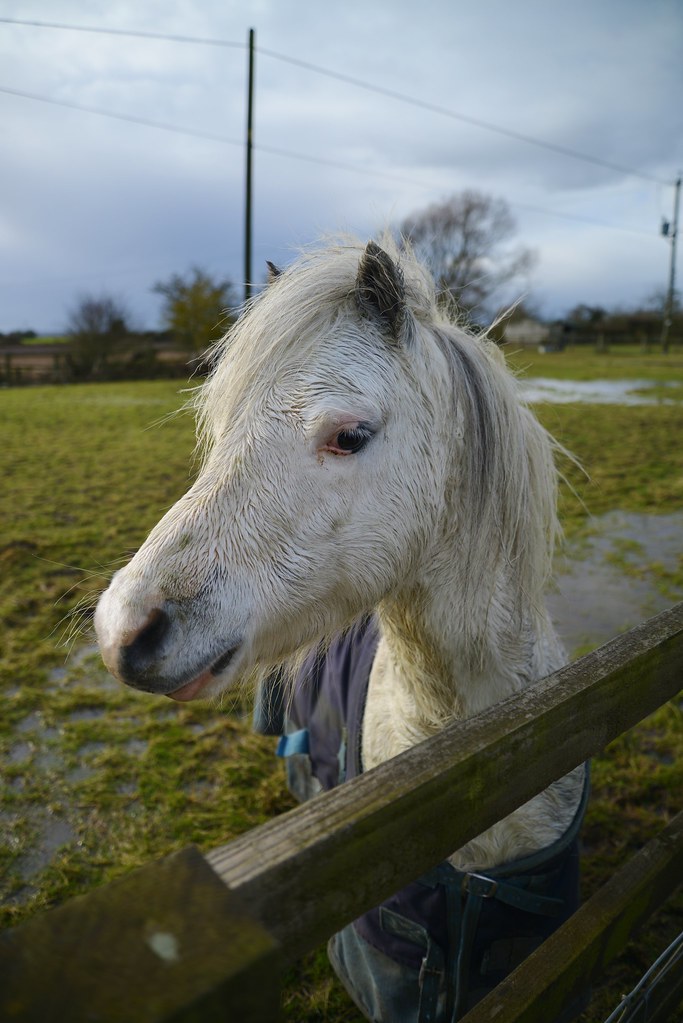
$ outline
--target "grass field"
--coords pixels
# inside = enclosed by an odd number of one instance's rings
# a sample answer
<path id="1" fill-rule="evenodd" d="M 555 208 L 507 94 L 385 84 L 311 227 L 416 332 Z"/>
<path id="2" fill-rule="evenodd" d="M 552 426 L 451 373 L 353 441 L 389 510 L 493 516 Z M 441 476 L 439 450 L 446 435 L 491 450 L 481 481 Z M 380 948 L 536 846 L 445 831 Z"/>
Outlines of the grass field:
<path id="1" fill-rule="evenodd" d="M 655 350 L 645 355 L 637 345 L 612 346 L 607 352 L 600 353 L 592 346 L 570 346 L 561 353 L 542 353 L 535 349 L 505 346 L 506 358 L 513 367 L 527 375 L 582 380 L 607 379 L 632 379 L 663 380 L 683 382 L 683 350 L 676 346 L 667 355 Z"/>
<path id="2" fill-rule="evenodd" d="M 2 621 L 0 685 L 4 700 L 0 745 L 4 782 L 0 798 L 0 913 L 3 927 L 192 841 L 207 849 L 292 806 L 271 741 L 252 735 L 245 707 L 220 710 L 198 705 L 175 705 L 137 694 L 111 682 L 87 648 L 88 634 L 75 634 L 77 655 L 67 662 L 58 638 L 79 619 L 69 616 L 79 603 L 89 608 L 111 572 L 185 489 L 191 476 L 194 425 L 187 415 L 167 417 L 183 403 L 176 382 L 161 381 L 0 391 L 2 487 L 0 491 L 0 614 Z M 682 404 L 645 406 L 541 406 L 538 411 L 545 425 L 580 458 L 592 477 L 589 483 L 571 463 L 562 467 L 579 497 L 564 487 L 561 514 L 569 536 L 591 528 L 585 506 L 595 515 L 617 508 L 656 514 L 683 509 Z M 585 833 L 584 888 L 588 895 L 629 852 L 645 842 L 674 811 L 683 789 L 683 714 L 673 702 L 613 745 L 594 765 L 594 790 Z M 613 352 L 607 356 L 572 349 L 559 355 L 513 354 L 510 361 L 534 375 L 589 379 L 600 377 L 683 381 L 683 356 Z M 288 1020 L 360 1021 L 359 1015 L 335 981 L 320 949 L 292 972 L 285 999 Z M 683 923 L 680 899 L 623 958 L 613 982 L 599 993 L 585 1020 L 600 1021 Z M 671 591 L 683 592 L 683 565 L 665 580 Z"/>

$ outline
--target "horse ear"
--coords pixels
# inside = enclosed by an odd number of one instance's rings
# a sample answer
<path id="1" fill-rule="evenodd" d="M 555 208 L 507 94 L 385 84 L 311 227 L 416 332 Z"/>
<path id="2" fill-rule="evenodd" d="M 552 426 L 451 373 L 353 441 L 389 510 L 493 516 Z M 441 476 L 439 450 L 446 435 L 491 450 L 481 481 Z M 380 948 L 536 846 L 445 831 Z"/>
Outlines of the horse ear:
<path id="1" fill-rule="evenodd" d="M 381 320 L 395 339 L 399 338 L 406 312 L 404 280 L 401 271 L 388 254 L 373 241 L 369 241 L 360 261 L 355 288 L 356 300 L 361 310 Z"/>
<path id="2" fill-rule="evenodd" d="M 267 283 L 272 284 L 281 274 L 283 271 L 270 261 L 268 260 L 266 261 L 267 267 Z"/>

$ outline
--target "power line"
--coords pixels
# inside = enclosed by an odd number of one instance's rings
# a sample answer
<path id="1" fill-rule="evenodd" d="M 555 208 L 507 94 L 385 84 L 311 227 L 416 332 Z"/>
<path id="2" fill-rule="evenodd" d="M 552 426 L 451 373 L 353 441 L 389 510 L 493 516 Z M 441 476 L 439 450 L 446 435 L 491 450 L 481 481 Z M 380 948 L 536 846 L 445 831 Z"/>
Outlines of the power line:
<path id="1" fill-rule="evenodd" d="M 255 146 L 259 151 L 274 155 L 359 174 L 366 176 L 370 175 L 403 184 L 410 184 L 431 191 L 431 187 L 422 180 L 386 171 L 381 171 L 362 165 L 356 165 L 310 154 L 304 154 L 282 148 L 260 144 Z"/>
<path id="2" fill-rule="evenodd" d="M 0 93 L 50 104 L 110 118 L 181 134 L 241 147 L 245 144 L 242 140 L 236 140 L 197 129 L 183 128 L 167 123 L 140 117 L 135 115 L 113 112 L 97 107 L 59 99 L 35 93 L 0 86 Z"/>
<path id="3" fill-rule="evenodd" d="M 500 134 L 512 139 L 552 151 L 561 155 L 592 163 L 631 176 L 635 176 L 660 185 L 668 185 L 672 183 L 656 177 L 568 147 L 538 139 L 533 137 L 450 109 L 385 87 L 376 85 L 343 73 L 330 70 L 311 63 L 266 49 L 259 48 L 260 54 L 361 88 L 476 127 Z"/>
<path id="4" fill-rule="evenodd" d="M 36 101 L 122 121 L 233 146 L 244 147 L 244 141 L 196 129 L 182 127 L 133 115 L 119 113 L 92 106 L 7 87 L 0 86 L 0 93 Z M 403 184 L 409 184 L 428 190 L 432 188 L 423 181 L 402 175 L 286 149 L 262 144 L 254 144 L 254 149 L 264 153 L 353 173 L 380 178 Z M 638 234 L 647 237 L 652 237 L 651 233 L 641 229 L 608 223 L 579 215 L 556 211 L 518 202 L 509 202 L 510 206 L 549 216 L 581 222 L 604 228 Z"/>
<path id="5" fill-rule="evenodd" d="M 176 133 L 240 147 L 244 146 L 244 140 L 231 139 L 224 136 L 196 129 L 182 127 L 133 115 L 114 112 L 97 107 L 60 99 L 31 92 L 0 86 L 1 93 L 88 113 Z M 424 182 L 416 179 L 370 168 L 351 164 L 277 147 L 254 143 L 254 148 L 265 153 L 351 172 L 380 177 L 401 183 L 427 188 Z"/>
<path id="6" fill-rule="evenodd" d="M 257 52 L 267 57 L 362 89 L 487 131 L 567 157 L 582 161 L 657 184 L 669 186 L 671 182 L 657 177 L 569 147 L 539 139 L 521 132 L 455 111 L 449 108 L 330 69 L 259 46 Z M 0 17 L 2 23 L 121 36 L 128 36 L 184 43 L 243 49 L 245 44 L 233 41 L 193 36 L 77 25 Z"/>
<path id="7" fill-rule="evenodd" d="M 101 108 L 7 87 L 0 86 L 0 93 L 6 94 L 92 114 L 160 129 L 171 132 L 241 147 L 245 144 L 243 140 L 238 140 L 196 129 L 182 127 L 163 122 L 105 110 Z M 401 175 L 334 160 L 327 158 L 262 144 L 254 144 L 254 148 L 261 152 L 350 172 L 379 177 L 405 184 L 409 184 L 424 188 L 428 188 L 424 181 Z"/>
<path id="8" fill-rule="evenodd" d="M 240 42 L 204 37 L 199 37 L 142 31 L 78 25 L 0 17 L 0 23 L 81 32 L 159 40 L 181 43 L 185 43 L 244 49 L 246 44 Z"/>
<path id="9" fill-rule="evenodd" d="M 379 171 L 308 154 L 304 154 L 265 145 L 254 146 L 262 152 L 361 174 L 366 175 L 371 175 L 406 184 L 411 184 L 428 190 L 432 189 L 422 181 L 401 175 Z M 509 201 L 508 205 L 514 208 L 583 223 L 609 229 L 622 231 L 651 238 L 656 236 L 652 232 L 637 228 L 613 224 L 577 214 L 545 209 L 531 204 Z"/>
<path id="10" fill-rule="evenodd" d="M 558 211 L 549 210 L 531 204 L 509 201 L 509 206 L 549 216 L 553 216 L 590 225 L 617 230 L 633 234 L 644 236 L 651 238 L 656 237 L 652 231 L 648 231 L 638 228 L 614 224 L 581 215 Z"/>

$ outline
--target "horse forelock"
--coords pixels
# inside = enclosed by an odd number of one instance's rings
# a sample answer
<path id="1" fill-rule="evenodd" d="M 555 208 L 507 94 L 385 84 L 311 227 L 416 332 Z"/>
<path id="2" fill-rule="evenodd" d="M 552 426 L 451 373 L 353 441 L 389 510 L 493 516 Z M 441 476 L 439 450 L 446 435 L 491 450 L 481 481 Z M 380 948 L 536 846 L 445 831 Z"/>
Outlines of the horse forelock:
<path id="1" fill-rule="evenodd" d="M 353 325 L 367 332 L 368 326 L 356 302 L 356 280 L 365 245 L 356 239 L 347 238 L 304 253 L 246 306 L 235 324 L 211 350 L 210 357 L 214 367 L 207 381 L 196 389 L 189 403 L 196 412 L 200 440 L 210 445 L 215 426 L 233 415 L 239 402 L 255 403 L 258 394 L 309 362 L 320 340 L 336 327 Z M 407 338 L 412 334 L 414 322 L 428 322 L 439 314 L 432 278 L 407 246 L 400 246 L 388 235 L 381 239 L 382 247 L 399 266 L 405 286 L 406 312 L 405 334 Z"/>

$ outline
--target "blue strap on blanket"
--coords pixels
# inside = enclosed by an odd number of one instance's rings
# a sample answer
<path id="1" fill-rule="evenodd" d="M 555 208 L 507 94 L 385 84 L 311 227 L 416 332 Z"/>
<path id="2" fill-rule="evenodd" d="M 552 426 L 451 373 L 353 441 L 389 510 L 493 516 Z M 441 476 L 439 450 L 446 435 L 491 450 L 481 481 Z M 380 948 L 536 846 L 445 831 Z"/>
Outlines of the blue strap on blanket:
<path id="1" fill-rule="evenodd" d="M 283 758 L 298 754 L 309 754 L 309 733 L 308 729 L 301 729 L 292 733 L 280 736 L 276 750 L 276 755 Z"/>

